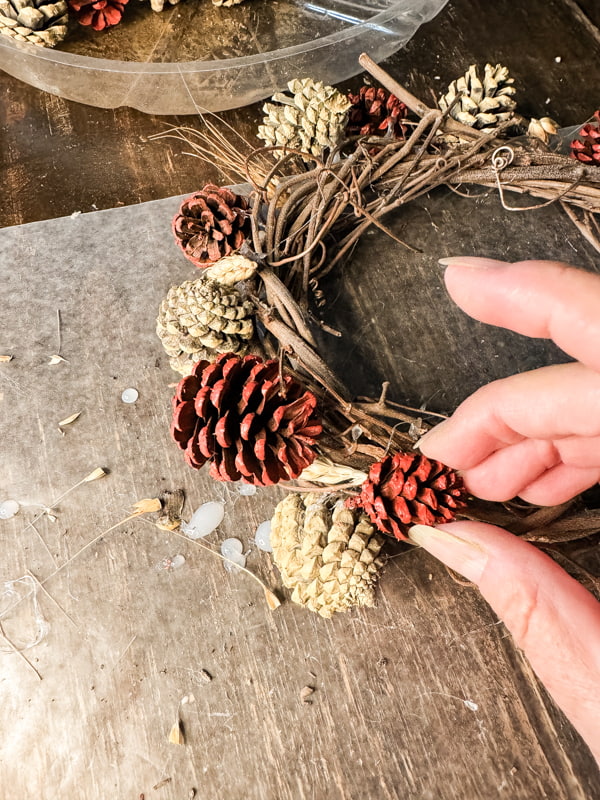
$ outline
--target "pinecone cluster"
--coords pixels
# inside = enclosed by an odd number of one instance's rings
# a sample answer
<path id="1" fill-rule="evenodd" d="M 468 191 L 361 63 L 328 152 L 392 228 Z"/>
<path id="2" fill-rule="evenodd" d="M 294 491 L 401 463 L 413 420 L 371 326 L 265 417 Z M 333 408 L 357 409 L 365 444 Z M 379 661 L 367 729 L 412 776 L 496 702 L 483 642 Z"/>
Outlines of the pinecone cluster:
<path id="1" fill-rule="evenodd" d="M 338 495 L 309 494 L 290 494 L 276 507 L 271 526 L 271 541 L 274 561 L 280 571 L 284 585 L 293 590 L 292 600 L 327 618 L 338 612 L 345 611 L 354 606 L 374 606 L 374 585 L 383 562 L 379 557 L 384 539 L 369 522 L 365 514 L 348 509 Z"/>
<path id="2" fill-rule="evenodd" d="M 298 477 L 316 456 L 313 446 L 322 428 L 316 409 L 317 403 L 315 396 L 291 376 L 281 375 L 277 360 L 264 361 L 256 355 L 241 356 L 227 353 L 218 357 L 214 363 L 199 360 L 191 374 L 180 381 L 173 399 L 172 437 L 183 451 L 186 462 L 193 468 L 201 468 L 207 461 L 211 462 L 210 474 L 215 480 L 244 482 L 263 486 Z"/>
<path id="3" fill-rule="evenodd" d="M 405 128 L 402 123 L 408 112 L 406 105 L 384 88 L 362 86 L 357 94 L 349 93 L 348 97 L 351 104 L 346 131 L 347 136 L 386 136 L 396 139 L 404 138 Z"/>
<path id="4" fill-rule="evenodd" d="M 69 7 L 80 24 L 84 26 L 91 26 L 94 30 L 99 31 L 116 25 L 120 22 L 123 15 L 125 6 L 129 0 L 68 0 Z"/>
<path id="5" fill-rule="evenodd" d="M 409 527 L 414 524 L 434 525 L 451 521 L 455 518 L 455 512 L 466 506 L 466 492 L 462 480 L 455 471 L 440 462 L 431 460 L 420 454 L 399 452 L 394 455 L 390 455 L 372 465 L 367 479 L 362 486 L 361 494 L 346 501 L 350 508 L 362 508 L 379 530 L 401 540 L 406 539 Z"/>
<path id="6" fill-rule="evenodd" d="M 591 123 L 584 125 L 578 133 L 578 137 L 571 142 L 570 147 L 572 157 L 584 163 L 600 166 L 600 110 L 597 110 L 594 114 L 597 124 Z"/>
<path id="7" fill-rule="evenodd" d="M 222 353 L 245 354 L 254 332 L 253 316 L 254 306 L 250 301 L 244 299 L 235 288 L 222 285 L 204 274 L 200 278 L 171 288 L 160 306 L 156 331 L 170 360 L 171 367 L 184 376 L 190 374 L 195 364 L 204 359 L 211 359 Z"/>
<path id="8" fill-rule="evenodd" d="M 68 30 L 68 6 L 66 0 L 57 0 L 57 2 L 46 2 L 42 0 L 0 0 L 0 34 L 13 38 L 17 41 L 28 42 L 42 46 L 53 47 L 65 38 Z"/>
<path id="9" fill-rule="evenodd" d="M 287 84 L 290 94 L 278 93 L 271 98 L 272 102 L 263 106 L 265 116 L 257 134 L 269 146 L 279 146 L 297 149 L 319 157 L 325 149 L 334 147 L 343 139 L 351 104 L 349 100 L 335 88 L 309 78 L 292 80 Z"/>
<path id="10" fill-rule="evenodd" d="M 198 267 L 205 267 L 238 250 L 250 234 L 250 222 L 247 199 L 224 187 L 219 187 L 213 184 L 206 184 L 201 190 L 184 199 L 178 213 L 173 220 L 172 229 L 177 244 L 187 258 Z"/>
<path id="11" fill-rule="evenodd" d="M 472 64 L 464 75 L 450 84 L 447 92 L 438 102 L 440 108 L 444 111 L 448 109 L 456 98 L 460 98 L 450 111 L 450 116 L 465 125 L 486 131 L 495 129 L 500 123 L 513 117 L 516 106 L 513 96 L 517 90 L 513 87 L 514 79 L 510 78 L 508 69 L 500 64 L 494 66 L 488 63 L 485 67 L 483 78 L 480 78 L 476 66 Z"/>

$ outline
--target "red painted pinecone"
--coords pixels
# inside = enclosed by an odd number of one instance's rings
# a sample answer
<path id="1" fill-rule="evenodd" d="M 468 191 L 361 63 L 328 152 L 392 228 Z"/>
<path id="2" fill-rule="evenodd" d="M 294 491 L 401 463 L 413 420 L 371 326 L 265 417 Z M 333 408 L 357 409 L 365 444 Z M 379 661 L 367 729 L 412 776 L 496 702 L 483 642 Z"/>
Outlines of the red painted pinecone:
<path id="1" fill-rule="evenodd" d="M 227 188 L 208 184 L 199 191 L 184 199 L 178 213 L 173 220 L 172 228 L 177 244 L 188 259 L 198 267 L 207 267 L 240 248 L 251 231 L 247 200 Z"/>
<path id="2" fill-rule="evenodd" d="M 576 159 L 584 163 L 590 163 L 600 167 L 600 109 L 593 114 L 599 124 L 585 124 L 578 133 L 578 137 L 571 142 L 571 156 Z"/>
<path id="3" fill-rule="evenodd" d="M 393 456 L 387 456 L 372 466 L 367 479 L 363 484 L 361 494 L 346 501 L 350 508 L 361 507 L 379 530 L 401 540 L 406 539 L 407 530 L 413 524 L 435 525 L 453 520 L 457 509 L 463 508 L 466 504 L 466 493 L 461 479 L 456 472 L 440 462 L 431 460 L 419 454 L 398 452 Z"/>
<path id="4" fill-rule="evenodd" d="M 349 118 L 346 130 L 347 136 L 358 135 L 389 135 L 396 139 L 404 138 L 405 129 L 402 122 L 406 117 L 408 112 L 406 105 L 385 89 L 362 86 L 357 94 L 349 93 L 348 97 L 352 105 L 349 111 Z"/>
<path id="5" fill-rule="evenodd" d="M 120 22 L 124 12 L 124 8 L 129 0 L 68 0 L 69 7 L 80 24 L 86 26 L 92 26 L 94 30 L 100 31 L 108 27 L 114 26 Z"/>
<path id="6" fill-rule="evenodd" d="M 285 375 L 281 378 L 277 359 L 265 361 L 254 355 L 242 357 L 229 353 L 219 356 L 213 364 L 206 361 L 197 362 L 192 373 L 179 382 L 173 402 L 172 436 L 184 453 L 185 459 L 190 466 L 199 468 L 211 460 L 210 474 L 215 480 L 232 481 L 240 480 L 255 485 L 268 485 L 297 477 L 315 458 L 314 443 L 322 428 L 316 409 L 316 397 L 292 377 Z"/>

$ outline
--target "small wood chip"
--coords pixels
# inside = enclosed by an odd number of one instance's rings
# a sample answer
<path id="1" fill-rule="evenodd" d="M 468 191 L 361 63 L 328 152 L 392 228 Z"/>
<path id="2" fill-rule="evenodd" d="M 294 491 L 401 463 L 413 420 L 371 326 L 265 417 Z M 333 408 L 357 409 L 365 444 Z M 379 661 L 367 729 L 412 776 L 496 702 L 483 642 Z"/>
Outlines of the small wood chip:
<path id="1" fill-rule="evenodd" d="M 12 361 L 14 357 L 13 355 L 0 355 L 0 363 L 6 363 Z"/>
<path id="2" fill-rule="evenodd" d="M 62 362 L 68 363 L 67 359 L 57 354 L 53 354 L 50 358 L 48 365 L 56 365 Z"/>
<path id="3" fill-rule="evenodd" d="M 153 790 L 156 790 L 161 788 L 171 782 L 172 778 L 171 777 L 167 777 L 159 782 L 153 786 Z"/>
<path id="4" fill-rule="evenodd" d="M 312 700 L 309 699 L 310 697 L 315 691 L 314 687 L 313 687 L 307 685 L 302 688 L 300 692 L 300 696 L 302 703 L 307 704 L 312 704 Z"/>
<path id="5" fill-rule="evenodd" d="M 185 739 L 182 724 L 180 720 L 177 720 L 173 725 L 169 734 L 168 739 L 170 743 L 177 745 L 185 745 Z"/>
<path id="6" fill-rule="evenodd" d="M 180 527 L 181 523 L 181 515 L 183 508 L 185 497 L 183 489 L 178 489 L 173 491 L 166 491 L 161 494 L 160 498 L 163 508 L 163 512 L 156 521 L 156 524 L 160 529 L 172 531 Z"/>
<path id="7" fill-rule="evenodd" d="M 58 422 L 58 426 L 63 427 L 71 424 L 80 417 L 82 412 L 77 412 L 62 420 Z"/>

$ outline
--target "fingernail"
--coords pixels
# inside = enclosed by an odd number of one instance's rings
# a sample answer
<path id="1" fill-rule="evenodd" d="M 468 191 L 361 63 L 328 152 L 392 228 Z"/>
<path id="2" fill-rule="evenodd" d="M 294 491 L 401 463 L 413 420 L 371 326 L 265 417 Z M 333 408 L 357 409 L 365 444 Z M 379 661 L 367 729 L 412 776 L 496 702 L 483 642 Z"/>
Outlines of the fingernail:
<path id="1" fill-rule="evenodd" d="M 415 449 L 422 449 L 422 445 L 425 443 L 430 443 L 434 440 L 442 433 L 442 429 L 446 423 L 445 421 L 436 425 L 422 436 L 418 439 L 414 446 Z"/>
<path id="2" fill-rule="evenodd" d="M 469 541 L 446 530 L 418 524 L 411 527 L 408 531 L 408 538 L 413 544 L 418 545 L 469 580 L 477 584 L 487 564 L 488 555 L 484 549 L 477 543 Z"/>
<path id="3" fill-rule="evenodd" d="M 509 262 L 502 261 L 488 258 L 461 256 L 456 257 L 450 257 L 439 259 L 438 264 L 444 268 L 451 266 L 460 266 L 475 269 L 492 269 L 506 266 Z"/>

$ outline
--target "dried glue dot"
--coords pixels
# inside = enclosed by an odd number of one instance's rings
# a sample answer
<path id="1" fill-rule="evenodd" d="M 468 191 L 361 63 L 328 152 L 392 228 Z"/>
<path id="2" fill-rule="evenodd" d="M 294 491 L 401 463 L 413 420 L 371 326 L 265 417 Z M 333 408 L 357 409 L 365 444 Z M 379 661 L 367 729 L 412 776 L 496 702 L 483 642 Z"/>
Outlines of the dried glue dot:
<path id="1" fill-rule="evenodd" d="M 266 552 L 272 552 L 271 537 L 271 521 L 267 520 L 259 525 L 255 533 L 254 540 L 258 548 Z"/>
<path id="2" fill-rule="evenodd" d="M 220 525 L 224 517 L 224 504 L 217 501 L 211 501 L 201 505 L 193 514 L 189 522 L 182 525 L 181 530 L 184 534 L 193 539 L 201 538 L 210 534 Z"/>
<path id="3" fill-rule="evenodd" d="M 254 496 L 257 492 L 256 486 L 249 484 L 242 483 L 238 487 L 238 493 L 242 496 Z"/>
<path id="4" fill-rule="evenodd" d="M 241 553 L 233 554 L 229 556 L 226 556 L 228 560 L 224 562 L 224 566 L 225 570 L 232 573 L 238 571 L 238 567 L 245 567 L 246 563 L 246 557 Z"/>
<path id="5" fill-rule="evenodd" d="M 11 518 L 17 514 L 20 509 L 20 506 L 18 502 L 14 500 L 6 500 L 0 504 L 0 519 L 7 519 Z"/>
<path id="6" fill-rule="evenodd" d="M 241 555 L 243 552 L 243 543 L 239 539 L 235 538 L 228 538 L 222 542 L 221 547 L 221 554 L 226 557 L 230 558 Z"/>
<path id="7" fill-rule="evenodd" d="M 124 403 L 131 404 L 135 403 L 139 399 L 139 394 L 137 390 L 133 388 L 128 388 L 122 392 L 121 398 Z"/>

